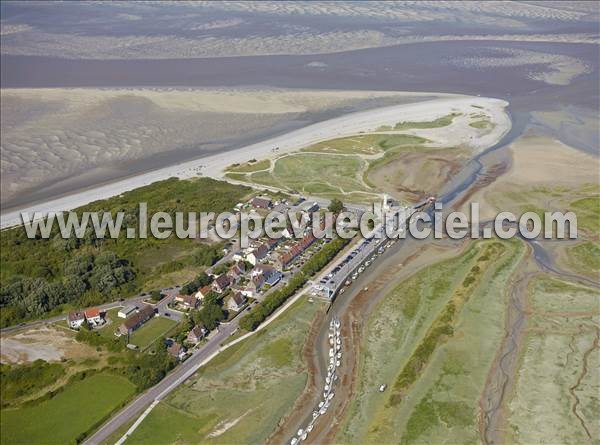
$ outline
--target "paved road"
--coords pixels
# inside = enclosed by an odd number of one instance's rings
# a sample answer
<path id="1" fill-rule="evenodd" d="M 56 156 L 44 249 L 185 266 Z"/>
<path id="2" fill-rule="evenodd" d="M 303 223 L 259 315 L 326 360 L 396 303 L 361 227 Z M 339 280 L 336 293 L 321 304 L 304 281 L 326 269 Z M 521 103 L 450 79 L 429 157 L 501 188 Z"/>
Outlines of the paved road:
<path id="1" fill-rule="evenodd" d="M 202 362 L 218 351 L 222 342 L 226 339 L 237 329 L 239 321 L 242 317 L 237 317 L 228 324 L 222 324 L 217 332 L 211 337 L 207 343 L 197 350 L 183 363 L 176 368 L 161 381 L 156 385 L 137 397 L 136 399 L 115 415 L 108 421 L 94 434 L 87 439 L 84 443 L 87 445 L 98 445 L 104 442 L 117 430 L 131 421 L 155 400 L 160 400 L 193 374 L 201 366 Z"/>

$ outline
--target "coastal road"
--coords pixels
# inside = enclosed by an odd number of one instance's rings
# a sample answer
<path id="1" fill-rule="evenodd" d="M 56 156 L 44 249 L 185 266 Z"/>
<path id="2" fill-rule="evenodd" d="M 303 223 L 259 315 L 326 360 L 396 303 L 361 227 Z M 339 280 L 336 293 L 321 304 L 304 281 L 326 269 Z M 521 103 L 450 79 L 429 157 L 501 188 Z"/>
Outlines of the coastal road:
<path id="1" fill-rule="evenodd" d="M 183 315 L 183 313 L 169 309 L 167 305 L 179 294 L 179 288 L 173 287 L 159 291 L 166 296 L 154 305 L 161 317 L 168 313 L 170 318 L 176 321 L 180 321 Z M 0 333 L 5 334 L 18 330 L 48 324 L 52 324 L 67 319 L 67 313 L 52 317 L 19 324 L 0 329 Z M 96 306 L 101 312 L 116 308 L 134 305 L 139 307 L 147 303 L 143 300 L 149 295 L 138 295 L 127 299 L 111 302 Z M 90 308 L 83 308 L 82 311 Z"/>
<path id="2" fill-rule="evenodd" d="M 205 345 L 193 352 L 191 356 L 163 379 L 159 383 L 140 395 L 103 425 L 91 436 L 84 443 L 87 445 L 98 445 L 103 443 L 117 430 L 132 420 L 147 407 L 156 400 L 160 400 L 193 374 L 201 367 L 203 362 L 218 351 L 222 342 L 235 332 L 241 317 L 237 317 L 229 323 L 220 325 L 219 331 L 214 334 Z"/>
<path id="3" fill-rule="evenodd" d="M 199 369 L 207 359 L 220 351 L 222 342 L 235 332 L 238 328 L 239 321 L 242 317 L 238 316 L 228 323 L 220 325 L 219 330 L 202 348 L 197 350 L 183 363 L 156 385 L 139 396 L 132 402 L 99 428 L 99 430 L 85 441 L 84 445 L 99 445 L 106 441 L 113 433 L 131 421 L 147 407 L 157 400 L 162 399 Z M 235 340 L 239 341 L 248 336 L 255 334 L 265 328 L 282 314 L 300 298 L 309 293 L 313 287 L 310 281 L 255 330 Z M 336 257 L 329 267 L 334 267 L 339 264 L 356 243 L 350 243 Z M 328 268 L 316 275 L 314 283 L 326 276 Z"/>

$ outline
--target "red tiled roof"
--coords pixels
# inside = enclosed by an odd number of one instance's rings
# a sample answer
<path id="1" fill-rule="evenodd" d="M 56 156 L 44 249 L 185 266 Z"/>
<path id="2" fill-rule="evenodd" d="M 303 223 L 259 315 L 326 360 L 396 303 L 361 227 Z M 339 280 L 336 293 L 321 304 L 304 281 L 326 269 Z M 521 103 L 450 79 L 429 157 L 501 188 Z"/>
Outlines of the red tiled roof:
<path id="1" fill-rule="evenodd" d="M 97 308 L 92 308 L 85 311 L 84 312 L 86 318 L 91 318 L 98 317 L 100 314 L 100 310 Z"/>

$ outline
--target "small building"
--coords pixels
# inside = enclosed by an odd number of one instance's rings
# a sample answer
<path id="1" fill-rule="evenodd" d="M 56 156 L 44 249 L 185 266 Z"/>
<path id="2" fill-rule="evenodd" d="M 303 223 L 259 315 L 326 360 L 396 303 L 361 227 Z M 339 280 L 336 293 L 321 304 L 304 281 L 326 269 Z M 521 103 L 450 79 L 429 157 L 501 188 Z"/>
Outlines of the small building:
<path id="1" fill-rule="evenodd" d="M 198 290 L 195 295 L 196 299 L 202 302 L 210 293 L 214 292 L 213 287 L 210 285 L 206 285 Z"/>
<path id="2" fill-rule="evenodd" d="M 277 284 L 281 279 L 283 277 L 282 273 L 272 266 L 268 265 L 257 265 L 251 272 L 252 277 L 262 276 L 263 280 L 264 280 L 264 284 L 268 284 L 269 286 L 273 286 Z"/>
<path id="3" fill-rule="evenodd" d="M 138 311 L 138 312 L 127 319 L 119 326 L 119 335 L 126 335 L 131 333 L 136 330 L 146 322 L 150 319 L 155 316 L 155 310 L 152 306 L 146 305 Z"/>
<path id="4" fill-rule="evenodd" d="M 84 315 L 87 321 L 90 326 L 98 326 L 104 323 L 104 321 L 98 308 L 91 308 L 84 311 Z"/>
<path id="5" fill-rule="evenodd" d="M 199 301 L 196 297 L 195 295 L 181 295 L 181 294 L 177 296 L 176 295 L 175 299 L 180 305 L 187 309 L 196 309 L 199 303 Z"/>
<path id="6" fill-rule="evenodd" d="M 85 321 L 85 316 L 83 312 L 77 311 L 75 312 L 70 312 L 68 315 L 68 323 L 70 328 L 75 329 L 79 329 L 81 326 Z"/>
<path id="7" fill-rule="evenodd" d="M 243 262 L 241 262 L 232 266 L 227 273 L 227 275 L 229 278 L 231 283 L 235 283 L 239 282 L 239 281 L 245 273 L 245 266 Z"/>
<path id="8" fill-rule="evenodd" d="M 188 342 L 193 343 L 197 343 L 205 337 L 208 332 L 204 327 L 200 325 L 196 325 L 188 334 L 187 339 Z"/>
<path id="9" fill-rule="evenodd" d="M 242 292 L 245 296 L 254 297 L 258 294 L 260 290 L 264 285 L 265 281 L 262 273 L 251 278 L 245 289 L 242 290 Z"/>
<path id="10" fill-rule="evenodd" d="M 236 292 L 228 299 L 227 304 L 227 308 L 230 310 L 234 311 L 239 312 L 247 302 L 247 298 L 241 293 L 243 292 Z"/>
<path id="11" fill-rule="evenodd" d="M 212 284 L 213 290 L 218 293 L 220 294 L 224 292 L 229 286 L 230 285 L 230 281 L 229 277 L 225 274 L 222 274 L 215 278 L 215 279 Z"/>
<path id="12" fill-rule="evenodd" d="M 136 312 L 137 311 L 137 307 L 132 305 L 131 306 L 127 306 L 122 308 L 117 314 L 118 318 L 123 318 L 125 319 Z"/>
<path id="13" fill-rule="evenodd" d="M 255 208 L 267 209 L 271 208 L 272 204 L 272 202 L 270 198 L 266 197 L 256 197 L 251 200 L 251 206 Z"/>
<path id="14" fill-rule="evenodd" d="M 255 249 L 246 256 L 246 260 L 254 266 L 260 262 L 260 261 L 266 257 L 269 251 L 269 246 L 265 243 L 261 244 Z"/>
<path id="15" fill-rule="evenodd" d="M 187 351 L 185 347 L 179 343 L 174 341 L 167 348 L 167 352 L 173 357 L 180 361 L 185 357 L 186 351 Z"/>

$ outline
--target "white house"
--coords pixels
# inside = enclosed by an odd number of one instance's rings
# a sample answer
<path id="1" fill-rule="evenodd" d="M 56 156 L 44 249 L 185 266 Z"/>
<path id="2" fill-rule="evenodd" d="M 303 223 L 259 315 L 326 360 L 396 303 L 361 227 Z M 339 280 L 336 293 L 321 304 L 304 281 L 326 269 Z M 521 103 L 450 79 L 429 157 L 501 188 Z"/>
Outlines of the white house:
<path id="1" fill-rule="evenodd" d="M 119 318 L 124 318 L 124 319 L 136 312 L 136 310 L 137 310 L 135 306 L 125 306 L 127 307 L 123 307 L 117 314 Z"/>
<path id="2" fill-rule="evenodd" d="M 246 297 L 241 293 L 243 292 L 235 292 L 229 299 L 227 303 L 227 308 L 234 311 L 238 312 L 245 305 L 247 301 Z"/>
<path id="3" fill-rule="evenodd" d="M 85 321 L 85 316 L 83 312 L 82 312 L 76 311 L 78 312 L 70 312 L 68 315 L 68 323 L 70 328 L 75 329 L 79 329 L 81 326 Z"/>
<path id="4" fill-rule="evenodd" d="M 97 308 L 92 308 L 84 311 L 84 315 L 87 321 L 90 326 L 98 326 L 104 323 L 104 321 L 101 316 L 100 310 Z"/>

